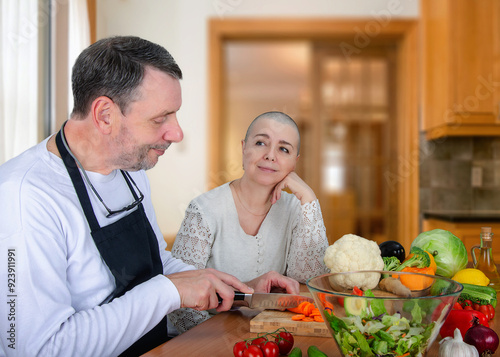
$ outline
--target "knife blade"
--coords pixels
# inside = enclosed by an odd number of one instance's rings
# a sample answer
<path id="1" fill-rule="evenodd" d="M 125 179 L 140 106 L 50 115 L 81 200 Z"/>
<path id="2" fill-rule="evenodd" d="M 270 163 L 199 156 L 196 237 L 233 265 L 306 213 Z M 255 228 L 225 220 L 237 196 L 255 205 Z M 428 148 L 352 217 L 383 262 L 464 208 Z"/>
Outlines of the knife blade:
<path id="1" fill-rule="evenodd" d="M 282 293 L 259 293 L 247 294 L 237 291 L 236 290 L 234 299 L 233 306 L 245 306 L 254 309 L 261 309 L 284 310 L 282 309 L 297 307 L 301 303 L 305 301 L 313 303 L 313 299 L 309 297 L 298 295 Z"/>

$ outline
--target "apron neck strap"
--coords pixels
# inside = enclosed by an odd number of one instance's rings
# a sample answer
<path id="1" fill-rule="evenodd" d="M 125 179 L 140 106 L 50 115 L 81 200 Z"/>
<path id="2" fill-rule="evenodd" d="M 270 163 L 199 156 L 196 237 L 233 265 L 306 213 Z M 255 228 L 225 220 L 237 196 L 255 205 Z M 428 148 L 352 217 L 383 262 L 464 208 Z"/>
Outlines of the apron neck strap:
<path id="1" fill-rule="evenodd" d="M 74 187 L 87 220 L 89 224 L 91 231 L 97 231 L 100 227 L 98 221 L 93 210 L 91 202 L 86 189 L 85 184 L 82 178 L 77 165 L 75 161 L 66 148 L 62 140 L 63 131 L 66 123 L 65 122 L 56 136 L 56 144 L 64 164 L 72 181 Z"/>

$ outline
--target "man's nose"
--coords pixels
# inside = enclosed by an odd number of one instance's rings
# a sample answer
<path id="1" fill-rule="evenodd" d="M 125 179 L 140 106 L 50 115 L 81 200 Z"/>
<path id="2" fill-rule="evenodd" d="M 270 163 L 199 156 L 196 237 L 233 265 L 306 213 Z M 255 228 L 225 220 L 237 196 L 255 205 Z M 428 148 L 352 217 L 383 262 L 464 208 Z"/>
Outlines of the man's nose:
<path id="1" fill-rule="evenodd" d="M 183 133 L 182 129 L 179 124 L 176 116 L 168 123 L 167 128 L 162 138 L 166 141 L 173 142 L 177 143 L 183 140 Z"/>

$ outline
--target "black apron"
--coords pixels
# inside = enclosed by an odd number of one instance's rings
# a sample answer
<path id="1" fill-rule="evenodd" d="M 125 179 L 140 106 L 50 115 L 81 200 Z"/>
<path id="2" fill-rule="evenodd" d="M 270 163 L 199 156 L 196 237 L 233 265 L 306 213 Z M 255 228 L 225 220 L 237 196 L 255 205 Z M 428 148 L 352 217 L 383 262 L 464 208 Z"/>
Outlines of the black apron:
<path id="1" fill-rule="evenodd" d="M 130 214 L 111 224 L 104 227 L 100 227 L 95 215 L 83 180 L 75 161 L 62 142 L 61 133 L 63 127 L 56 137 L 56 144 L 64 164 L 70 176 L 85 215 L 90 227 L 92 237 L 102 257 L 115 278 L 116 288 L 106 301 L 110 301 L 114 298 L 119 297 L 136 286 L 163 272 L 163 268 L 159 252 L 158 241 L 145 213 L 142 203 Z M 167 320 L 166 315 L 161 322 L 126 350 L 119 356 L 138 356 L 167 341 Z M 135 199 L 139 199 L 137 195 L 125 173 L 121 171 Z"/>

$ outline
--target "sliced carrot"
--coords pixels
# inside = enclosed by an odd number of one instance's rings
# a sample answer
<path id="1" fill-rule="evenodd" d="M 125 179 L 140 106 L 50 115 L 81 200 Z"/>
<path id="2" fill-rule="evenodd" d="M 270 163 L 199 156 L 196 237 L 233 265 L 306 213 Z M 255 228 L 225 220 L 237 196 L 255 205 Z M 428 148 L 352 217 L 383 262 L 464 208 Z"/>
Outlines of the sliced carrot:
<path id="1" fill-rule="evenodd" d="M 302 321 L 307 322 L 313 322 L 315 321 L 314 318 L 306 316 L 306 317 L 303 318 Z"/>
<path id="2" fill-rule="evenodd" d="M 314 321 L 319 322 L 324 322 L 324 320 L 321 315 L 317 316 L 314 316 Z"/>
<path id="3" fill-rule="evenodd" d="M 310 303 L 307 301 L 302 301 L 297 307 L 291 308 L 287 308 L 288 311 L 294 312 L 300 314 L 302 314 L 304 310 L 304 306 Z"/>
<path id="4" fill-rule="evenodd" d="M 306 316 L 302 314 L 295 314 L 297 315 L 293 315 L 292 318 L 293 321 L 298 321 L 303 320 Z"/>
<path id="5" fill-rule="evenodd" d="M 303 313 L 305 308 L 307 308 L 305 307 L 311 303 L 307 301 L 303 301 L 303 302 L 299 304 L 298 308 L 302 310 Z"/>
<path id="6" fill-rule="evenodd" d="M 298 314 L 302 314 L 303 311 L 301 311 L 303 310 L 298 308 L 300 307 L 297 307 L 293 308 L 287 308 L 287 310 Z"/>
<path id="7" fill-rule="evenodd" d="M 305 306 L 304 313 L 307 316 L 309 316 L 314 308 L 315 308 L 314 304 L 310 303 L 309 304 Z"/>

